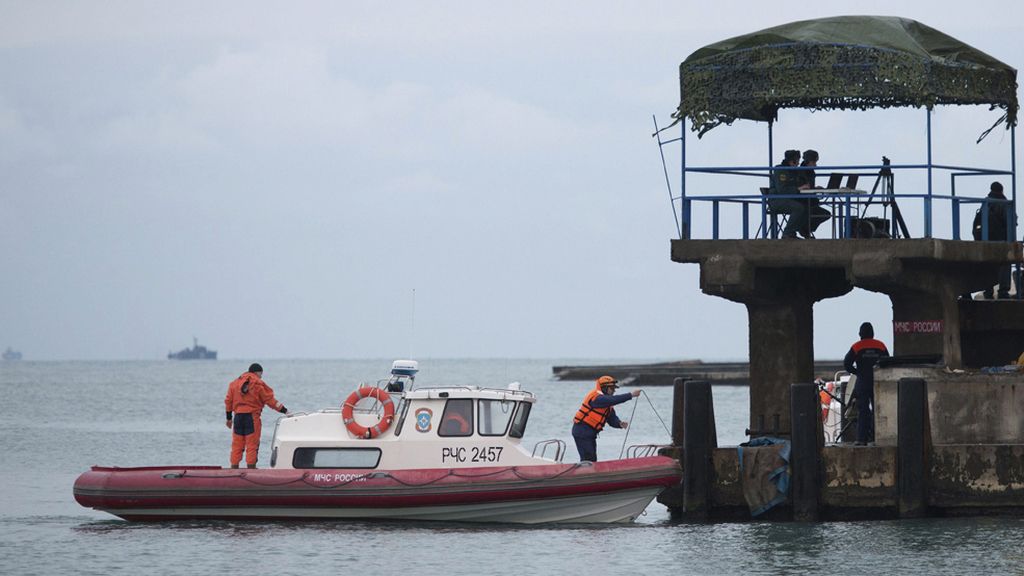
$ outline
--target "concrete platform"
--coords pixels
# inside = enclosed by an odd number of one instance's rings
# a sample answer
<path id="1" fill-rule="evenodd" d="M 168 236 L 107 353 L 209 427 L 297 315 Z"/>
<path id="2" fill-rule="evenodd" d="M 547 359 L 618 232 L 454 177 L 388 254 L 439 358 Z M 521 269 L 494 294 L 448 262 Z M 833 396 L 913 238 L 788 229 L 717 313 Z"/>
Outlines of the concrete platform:
<path id="1" fill-rule="evenodd" d="M 933 445 L 926 481 L 926 502 L 930 516 L 992 515 L 1024 515 L 1024 444 L 978 445 Z M 819 494 L 822 520 L 881 519 L 899 517 L 899 482 L 897 448 L 893 446 L 874 446 L 830 445 L 823 448 L 821 454 L 822 483 Z M 721 447 L 712 452 L 713 477 L 710 483 L 708 520 L 753 521 L 742 493 L 737 447 Z M 681 490 L 664 492 L 657 500 L 671 509 L 682 508 Z M 759 520 L 787 520 L 792 518 L 792 506 L 783 504 Z"/>
<path id="2" fill-rule="evenodd" d="M 789 430 L 789 384 L 797 382 L 812 382 L 815 375 L 813 341 L 813 304 L 824 299 L 842 296 L 856 287 L 887 294 L 892 302 L 894 337 L 891 350 L 895 355 L 938 356 L 952 369 L 964 366 L 959 295 L 991 286 L 1000 266 L 1022 260 L 1022 244 L 1014 242 L 985 242 L 930 239 L 760 240 L 686 240 L 672 240 L 671 257 L 674 262 L 700 264 L 702 292 L 744 304 L 748 308 L 751 394 L 750 429 L 767 434 L 787 434 Z M 984 330 L 970 333 L 973 340 L 985 339 Z M 860 319 L 853 317 L 850 325 L 856 326 Z M 1024 323 L 1016 329 L 1024 335 Z"/>
<path id="3" fill-rule="evenodd" d="M 924 378 L 928 384 L 928 409 L 930 416 L 930 438 L 933 445 L 968 444 L 1024 444 L 1024 373 L 985 374 L 979 371 L 950 372 L 942 368 L 909 367 L 877 369 L 875 377 L 875 438 L 877 444 L 895 446 L 898 440 L 897 433 L 898 381 L 902 378 Z"/>

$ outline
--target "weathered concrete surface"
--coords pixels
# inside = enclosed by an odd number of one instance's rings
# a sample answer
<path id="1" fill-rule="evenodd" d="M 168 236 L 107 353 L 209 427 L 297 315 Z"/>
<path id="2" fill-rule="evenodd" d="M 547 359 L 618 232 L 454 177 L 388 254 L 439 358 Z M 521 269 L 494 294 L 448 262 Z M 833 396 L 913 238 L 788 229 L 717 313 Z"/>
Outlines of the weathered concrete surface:
<path id="1" fill-rule="evenodd" d="M 892 302 L 894 322 L 925 323 L 940 330 L 909 330 L 896 333 L 893 349 L 896 354 L 941 354 L 948 366 L 961 366 L 960 315 L 956 296 L 971 290 L 980 290 L 989 285 L 999 266 L 1021 260 L 1020 243 L 958 241 L 930 239 L 904 240 L 872 239 L 799 241 L 735 240 L 672 240 L 671 260 L 701 265 L 701 288 L 703 292 L 745 304 L 748 310 L 751 376 L 750 427 L 753 431 L 786 434 L 789 429 L 789 385 L 813 380 L 813 303 L 822 299 L 844 295 L 855 286 L 888 294 Z M 860 322 L 855 318 L 851 322 L 851 334 Z"/>
<path id="2" fill-rule="evenodd" d="M 900 378 L 924 378 L 927 382 L 932 444 L 1013 444 L 1024 443 L 1024 373 L 987 374 L 974 371 L 951 373 L 940 368 L 926 367 L 892 367 L 875 370 L 875 442 L 880 445 L 895 445 L 897 441 L 897 384 Z"/>
<path id="3" fill-rule="evenodd" d="M 827 446 L 822 450 L 823 481 L 821 501 L 824 508 L 838 514 L 840 510 L 885 510 L 894 514 L 898 503 L 897 482 L 897 452 L 895 447 L 873 447 Z"/>
<path id="4" fill-rule="evenodd" d="M 996 512 L 1008 512 L 997 508 L 1008 507 L 1024 508 L 1024 444 L 1010 445 L 957 445 L 935 446 L 932 458 L 929 498 L 929 504 L 953 514 L 961 509 L 973 513 L 986 509 Z"/>
<path id="5" fill-rule="evenodd" d="M 961 300 L 959 304 L 961 323 L 961 337 L 964 365 L 971 367 L 996 366 L 1014 363 L 1024 350 L 1024 301 L 1012 300 Z"/>
<path id="6" fill-rule="evenodd" d="M 928 509 L 931 515 L 995 514 L 1024 514 L 1024 444 L 981 445 L 964 444 L 933 446 L 926 480 Z M 899 482 L 897 450 L 895 446 L 857 447 L 843 445 L 824 447 L 822 454 L 821 519 L 897 518 Z M 737 451 L 735 447 L 724 447 L 713 450 L 709 518 L 715 520 L 752 520 L 742 492 Z M 682 490 L 671 490 L 661 494 L 657 500 L 671 509 L 682 507 Z M 787 503 L 769 512 L 766 520 L 789 520 L 793 508 Z M 677 449 L 670 449 L 666 454 L 680 456 Z"/>

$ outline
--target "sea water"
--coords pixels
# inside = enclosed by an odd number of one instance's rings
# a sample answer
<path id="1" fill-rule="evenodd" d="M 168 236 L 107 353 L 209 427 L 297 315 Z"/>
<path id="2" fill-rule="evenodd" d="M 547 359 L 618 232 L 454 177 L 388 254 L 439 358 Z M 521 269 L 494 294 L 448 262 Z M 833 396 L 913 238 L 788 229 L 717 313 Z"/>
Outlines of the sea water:
<path id="1" fill-rule="evenodd" d="M 137 525 L 78 505 L 71 496 L 74 479 L 92 465 L 227 465 L 230 432 L 224 425 L 223 399 L 228 382 L 245 370 L 249 361 L 0 362 L 0 436 L 3 455 L 0 471 L 0 574 L 300 574 L 305 576 L 351 574 L 555 574 L 624 572 L 630 574 L 1024 574 L 1024 519 L 983 518 L 817 523 L 729 523 L 700 525 L 671 523 L 666 509 L 655 501 L 635 524 L 550 526 L 486 525 L 420 522 L 328 521 L 302 522 L 190 521 Z M 594 360 L 421 360 L 417 386 L 472 385 L 503 387 L 515 380 L 538 397 L 523 443 L 529 450 L 542 439 L 562 439 L 567 445 L 566 463 L 578 459 L 570 433 L 571 418 L 592 383 L 553 381 L 550 367 Z M 260 360 L 277 397 L 293 412 L 335 407 L 360 383 L 387 376 L 391 360 Z M 599 440 L 599 459 L 616 459 L 626 445 L 668 443 L 672 392 L 669 387 L 648 387 L 645 395 L 616 409 L 631 425 L 627 430 L 607 429 Z M 748 390 L 744 387 L 714 387 L 713 392 L 719 446 L 742 443 L 748 417 Z M 277 413 L 265 411 L 260 466 L 268 465 L 270 439 Z"/>

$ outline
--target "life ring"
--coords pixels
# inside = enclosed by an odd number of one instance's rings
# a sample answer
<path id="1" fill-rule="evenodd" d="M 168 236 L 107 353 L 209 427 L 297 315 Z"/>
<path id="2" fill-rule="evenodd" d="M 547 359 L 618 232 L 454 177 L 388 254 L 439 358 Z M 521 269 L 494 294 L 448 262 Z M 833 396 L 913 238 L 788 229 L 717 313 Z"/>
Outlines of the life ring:
<path id="1" fill-rule="evenodd" d="M 384 389 L 363 385 L 347 397 L 342 407 L 342 418 L 347 429 L 358 438 L 376 438 L 388 429 L 393 422 L 395 410 L 395 406 L 388 393 Z M 361 400 L 369 397 L 375 398 L 382 404 L 384 412 L 379 421 L 376 425 L 369 427 L 362 426 L 354 420 L 353 413 L 355 405 Z"/>
<path id="2" fill-rule="evenodd" d="M 819 395 L 821 404 L 822 418 L 822 422 L 826 422 L 830 408 L 832 399 L 832 394 L 834 391 L 834 382 L 829 382 L 825 387 L 820 390 Z"/>

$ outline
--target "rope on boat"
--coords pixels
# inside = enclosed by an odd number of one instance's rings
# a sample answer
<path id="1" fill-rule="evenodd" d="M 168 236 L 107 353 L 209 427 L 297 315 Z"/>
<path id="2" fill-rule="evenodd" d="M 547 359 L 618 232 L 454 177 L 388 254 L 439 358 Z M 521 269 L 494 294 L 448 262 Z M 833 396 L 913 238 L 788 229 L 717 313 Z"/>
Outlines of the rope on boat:
<path id="1" fill-rule="evenodd" d="M 652 401 L 647 393 L 642 390 L 641 391 L 647 400 L 652 410 L 658 419 L 661 423 L 666 433 L 671 437 L 671 432 L 665 422 L 656 409 Z"/>
<path id="2" fill-rule="evenodd" d="M 629 421 L 630 423 L 627 427 L 622 446 L 620 452 L 619 459 L 622 459 L 627 444 L 629 433 L 632 427 L 632 424 L 638 402 L 634 402 Z M 662 425 L 667 434 L 671 437 L 671 433 L 664 421 L 658 412 L 649 396 L 645 391 L 641 389 L 641 393 L 647 400 L 652 410 Z"/>
<path id="3" fill-rule="evenodd" d="M 445 473 L 431 480 L 420 483 L 408 482 L 387 472 L 376 472 L 353 476 L 343 481 L 328 485 L 310 483 L 308 479 L 309 473 L 305 472 L 302 476 L 283 482 L 261 482 L 251 478 L 246 472 L 230 475 L 189 475 L 193 478 L 210 479 L 225 479 L 236 478 L 262 487 L 277 487 L 301 482 L 313 488 L 329 490 L 371 478 L 389 478 L 399 484 L 409 487 L 419 487 L 431 485 L 448 477 L 470 478 L 474 479 L 497 475 L 510 471 L 519 479 L 532 482 L 556 479 L 580 467 L 583 463 L 576 463 L 555 475 L 534 477 L 522 474 L 517 467 L 507 467 L 481 474 L 469 474 L 459 473 L 454 469 L 450 469 Z"/>

